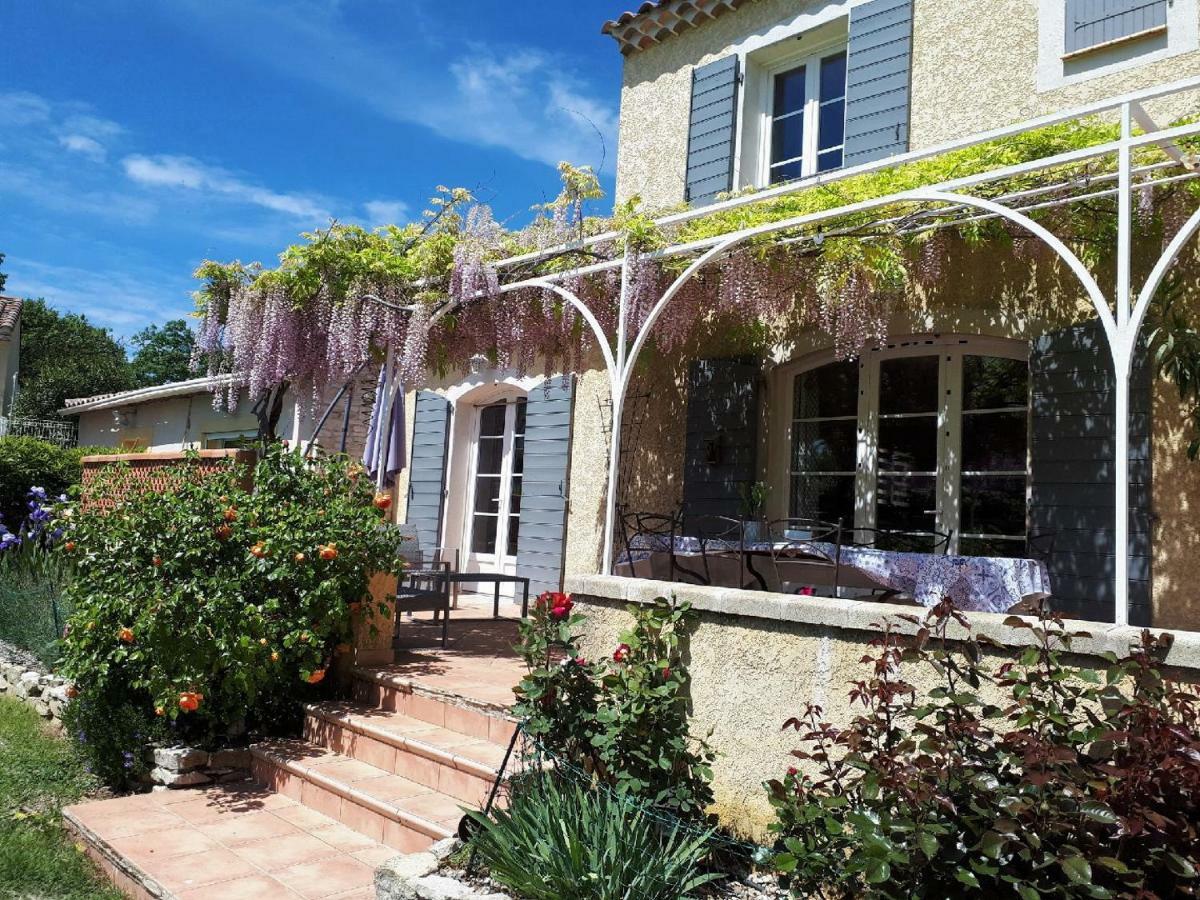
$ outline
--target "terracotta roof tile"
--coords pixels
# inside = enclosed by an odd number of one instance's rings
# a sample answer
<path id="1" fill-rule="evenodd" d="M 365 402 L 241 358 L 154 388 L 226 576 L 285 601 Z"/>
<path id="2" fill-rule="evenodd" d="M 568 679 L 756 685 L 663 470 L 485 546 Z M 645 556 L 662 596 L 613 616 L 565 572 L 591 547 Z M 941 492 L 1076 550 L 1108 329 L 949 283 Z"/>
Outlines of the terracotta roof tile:
<path id="1" fill-rule="evenodd" d="M 23 301 L 19 298 L 0 296 L 0 340 L 9 340 L 16 329 L 20 319 L 20 315 Z"/>
<path id="2" fill-rule="evenodd" d="M 616 40 L 623 55 L 627 55 L 652 45 L 681 32 L 698 26 L 725 13 L 736 9 L 753 0 L 647 0 L 635 11 L 626 11 L 616 19 L 605 23 L 600 30 Z"/>

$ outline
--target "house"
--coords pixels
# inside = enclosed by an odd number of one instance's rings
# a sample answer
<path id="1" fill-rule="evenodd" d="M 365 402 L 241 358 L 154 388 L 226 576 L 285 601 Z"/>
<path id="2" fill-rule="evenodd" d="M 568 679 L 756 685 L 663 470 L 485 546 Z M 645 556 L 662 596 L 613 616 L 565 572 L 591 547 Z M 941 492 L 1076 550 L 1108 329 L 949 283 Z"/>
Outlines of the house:
<path id="1" fill-rule="evenodd" d="M 164 452 L 193 449 L 209 450 L 237 448 L 258 439 L 259 421 L 242 388 L 238 388 L 239 403 L 231 410 L 228 403 L 214 404 L 214 380 L 203 377 L 179 382 L 84 398 L 67 399 L 60 415 L 78 419 L 78 445 Z M 320 431 L 319 440 L 325 447 L 361 456 L 375 385 L 362 379 L 331 410 Z M 314 425 L 326 408 L 312 410 L 306 398 L 298 398 L 285 389 L 275 434 L 301 445 L 312 440 Z M 219 378 L 215 389 L 223 401 L 234 384 L 229 377 Z"/>
<path id="2" fill-rule="evenodd" d="M 22 299 L 0 296 L 0 417 L 8 416 L 16 391 L 20 344 Z"/>
<path id="3" fill-rule="evenodd" d="M 766 517 L 815 516 L 859 529 L 874 527 L 942 533 L 955 554 L 1045 559 L 1057 607 L 1080 618 L 1160 625 L 1200 628 L 1200 605 L 1193 597 L 1200 538 L 1191 523 L 1200 495 L 1200 465 L 1186 459 L 1187 411 L 1174 387 L 1139 360 L 1131 386 L 1129 591 L 1116 590 L 1121 558 L 1114 512 L 1114 378 L 1101 322 L 1087 298 L 1052 298 L 1038 285 L 1004 280 L 1013 259 L 966 253 L 937 298 L 913 288 L 886 323 L 888 338 L 852 360 L 839 359 L 829 333 L 815 327 L 800 328 L 785 344 L 745 355 L 727 342 L 662 354 L 636 372 L 624 404 L 616 501 L 628 509 L 699 516 L 736 516 L 751 483 L 767 484 Z M 949 10 L 936 0 L 659 0 L 603 25 L 624 57 L 616 202 L 638 195 L 653 210 L 712 204 L 729 192 L 811 183 L 1006 126 L 1200 73 L 1200 14 L 1195 0 L 966 0 Z M 605 568 L 606 506 L 613 411 L 609 379 L 598 353 L 585 371 L 543 378 L 486 370 L 431 382 L 408 398 L 411 465 L 403 479 L 400 511 L 429 544 L 458 549 L 468 569 L 521 571 L 541 590 Z M 1163 92 L 1138 107 L 1158 124 L 1194 110 L 1195 92 Z M 1135 244 L 1138 266 L 1158 256 Z"/>

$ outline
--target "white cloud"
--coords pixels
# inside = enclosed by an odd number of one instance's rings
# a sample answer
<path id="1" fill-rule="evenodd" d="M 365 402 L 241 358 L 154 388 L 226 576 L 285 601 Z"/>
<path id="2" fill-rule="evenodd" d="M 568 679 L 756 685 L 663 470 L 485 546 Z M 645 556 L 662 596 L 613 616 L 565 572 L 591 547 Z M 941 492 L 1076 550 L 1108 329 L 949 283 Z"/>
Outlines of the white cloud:
<path id="1" fill-rule="evenodd" d="M 0 123 L 7 127 L 18 127 L 45 122 L 50 118 L 51 106 L 48 101 L 38 95 L 26 92 L 0 92 Z"/>
<path id="2" fill-rule="evenodd" d="M 402 224 L 408 217 L 410 206 L 402 201 L 374 200 L 363 203 L 369 224 L 373 226 L 392 224 Z"/>
<path id="3" fill-rule="evenodd" d="M 191 157 L 165 154 L 151 155 L 134 154 L 124 158 L 121 163 L 128 178 L 144 186 L 179 189 L 199 192 L 257 206 L 297 218 L 307 220 L 312 223 L 330 218 L 330 214 L 317 198 L 307 195 L 295 193 L 281 193 L 250 183 L 216 167 L 211 167 Z"/>
<path id="4" fill-rule="evenodd" d="M 71 152 L 78 153 L 96 161 L 103 161 L 106 157 L 106 150 L 96 139 L 80 134 L 68 134 L 59 136 L 59 144 Z"/>

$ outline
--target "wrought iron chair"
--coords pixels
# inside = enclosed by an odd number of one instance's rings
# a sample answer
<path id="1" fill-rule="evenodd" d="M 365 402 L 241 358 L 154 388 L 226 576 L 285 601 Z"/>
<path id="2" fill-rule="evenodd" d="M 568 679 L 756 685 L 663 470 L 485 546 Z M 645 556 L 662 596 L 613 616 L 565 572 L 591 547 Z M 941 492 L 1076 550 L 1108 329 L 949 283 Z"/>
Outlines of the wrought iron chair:
<path id="1" fill-rule="evenodd" d="M 783 593 L 794 593 L 815 587 L 810 584 L 800 584 L 786 581 L 779 563 L 797 560 L 797 554 L 803 554 L 805 567 L 831 569 L 833 574 L 833 596 L 839 596 L 841 576 L 841 551 L 843 543 L 843 528 L 840 522 L 833 523 L 813 518 L 792 517 L 771 521 L 769 528 L 772 567 L 776 582 Z M 833 558 L 829 559 L 815 552 L 805 552 L 812 543 L 829 544 L 833 545 Z"/>
<path id="2" fill-rule="evenodd" d="M 954 532 L 942 532 L 934 530 L 919 530 L 876 528 L 861 528 L 847 529 L 848 538 L 843 545 L 889 551 L 902 552 L 929 553 L 935 555 L 948 555 Z"/>
<path id="3" fill-rule="evenodd" d="M 698 531 L 705 583 L 714 584 L 713 566 L 717 561 L 735 559 L 738 567 L 738 588 L 747 588 L 747 574 L 753 574 L 764 591 L 766 586 L 762 576 L 750 566 L 747 557 L 747 522 L 741 518 L 714 515 L 705 517 Z"/>
<path id="4" fill-rule="evenodd" d="M 448 630 L 451 605 L 450 563 L 441 548 L 423 550 L 420 545 L 419 536 L 415 528 L 401 526 L 401 541 L 399 555 L 407 567 L 398 577 L 398 581 L 395 605 L 395 628 L 399 625 L 400 612 L 408 613 L 433 611 L 435 625 L 440 619 L 442 626 L 442 649 L 448 646 Z M 398 639 L 398 633 L 394 638 L 394 644 Z"/>
<path id="5" fill-rule="evenodd" d="M 650 555 L 656 552 L 665 553 L 669 560 L 668 580 L 675 582 L 677 572 L 701 584 L 708 583 L 704 576 L 679 564 L 676 539 L 684 535 L 682 512 L 678 510 L 669 514 L 630 511 L 623 506 L 618 508 L 625 559 L 633 577 L 638 577 L 637 562 L 647 562 L 648 577 L 654 578 Z M 639 559 L 640 554 L 647 554 L 643 559 Z"/>

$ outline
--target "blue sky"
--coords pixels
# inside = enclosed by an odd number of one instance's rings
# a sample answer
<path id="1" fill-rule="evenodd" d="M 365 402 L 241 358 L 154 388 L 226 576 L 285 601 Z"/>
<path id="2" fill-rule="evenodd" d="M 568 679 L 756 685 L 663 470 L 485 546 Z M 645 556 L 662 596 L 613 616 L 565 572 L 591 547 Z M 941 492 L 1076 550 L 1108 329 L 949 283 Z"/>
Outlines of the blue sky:
<path id="1" fill-rule="evenodd" d="M 257 260 L 269 264 L 301 232 L 337 219 L 370 226 L 419 216 L 434 185 L 466 186 L 494 205 L 497 215 L 520 225 L 530 206 L 557 193 L 554 165 L 561 159 L 601 166 L 606 189 L 613 183 L 621 56 L 599 25 L 623 10 L 621 0 L 280 0 L 58 0 L 48 3 L 0 0 L 0 252 L 7 254 L 8 294 L 44 297 L 58 309 L 83 313 L 121 336 L 190 311 L 191 272 L 203 258 Z"/>

